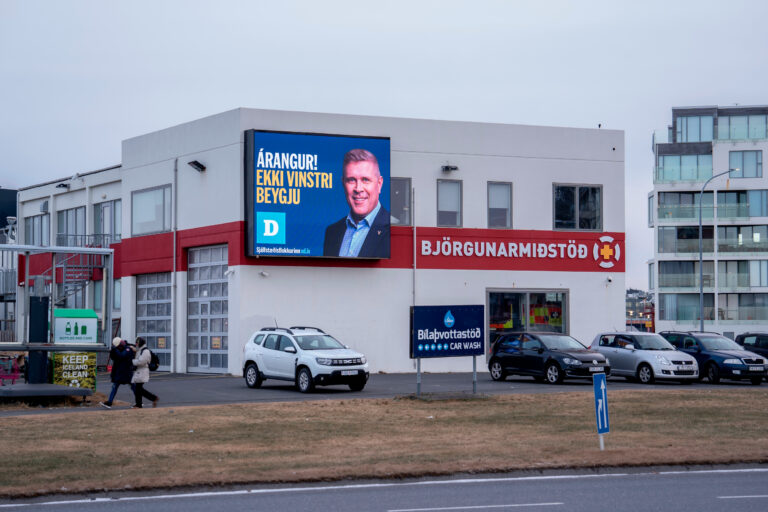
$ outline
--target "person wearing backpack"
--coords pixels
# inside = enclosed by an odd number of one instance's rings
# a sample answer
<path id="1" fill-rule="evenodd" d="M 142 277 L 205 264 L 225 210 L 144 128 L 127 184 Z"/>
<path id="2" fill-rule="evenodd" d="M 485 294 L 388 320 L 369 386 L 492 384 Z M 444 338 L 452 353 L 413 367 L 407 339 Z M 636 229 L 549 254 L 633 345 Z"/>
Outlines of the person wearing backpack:
<path id="1" fill-rule="evenodd" d="M 133 360 L 133 364 L 136 368 L 131 381 L 134 385 L 135 404 L 131 408 L 143 408 L 142 400 L 144 396 L 151 401 L 153 408 L 157 406 L 158 400 L 158 396 L 143 388 L 150 378 L 150 370 L 149 366 L 152 359 L 152 353 L 146 345 L 146 339 L 139 337 L 136 339 L 137 355 Z"/>

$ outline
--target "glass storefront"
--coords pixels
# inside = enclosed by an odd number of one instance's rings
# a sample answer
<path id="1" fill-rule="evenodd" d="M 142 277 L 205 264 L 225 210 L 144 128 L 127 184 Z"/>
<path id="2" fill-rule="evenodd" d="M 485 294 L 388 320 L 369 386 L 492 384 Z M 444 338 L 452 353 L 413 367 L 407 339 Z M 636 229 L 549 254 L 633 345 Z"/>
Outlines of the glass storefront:
<path id="1" fill-rule="evenodd" d="M 562 291 L 533 291 L 529 292 L 491 291 L 488 295 L 489 335 L 489 346 L 500 333 L 515 331 L 543 331 L 567 333 L 567 293 Z"/>

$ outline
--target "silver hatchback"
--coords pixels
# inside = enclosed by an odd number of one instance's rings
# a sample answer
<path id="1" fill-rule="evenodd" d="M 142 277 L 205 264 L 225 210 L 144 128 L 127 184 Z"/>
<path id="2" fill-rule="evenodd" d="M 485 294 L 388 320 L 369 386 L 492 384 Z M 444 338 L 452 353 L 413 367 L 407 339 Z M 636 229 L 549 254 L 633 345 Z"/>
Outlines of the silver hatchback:
<path id="1" fill-rule="evenodd" d="M 697 362 L 691 355 L 678 351 L 665 339 L 656 333 L 632 332 L 605 332 L 597 335 L 592 342 L 590 349 L 603 353 L 611 362 L 611 374 L 625 377 L 629 380 L 638 380 L 643 383 L 649 384 L 657 380 L 672 380 L 689 383 L 699 379 L 699 371 Z"/>

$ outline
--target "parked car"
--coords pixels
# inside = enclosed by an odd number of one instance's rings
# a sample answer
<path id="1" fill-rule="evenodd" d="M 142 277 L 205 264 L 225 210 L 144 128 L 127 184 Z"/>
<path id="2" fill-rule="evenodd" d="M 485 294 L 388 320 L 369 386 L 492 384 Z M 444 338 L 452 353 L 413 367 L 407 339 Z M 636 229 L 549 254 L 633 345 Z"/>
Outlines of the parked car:
<path id="1" fill-rule="evenodd" d="M 751 332 L 738 335 L 734 341 L 746 350 L 753 352 L 764 358 L 768 363 L 768 333 L 764 332 Z M 768 380 L 768 372 L 765 378 Z"/>
<path id="2" fill-rule="evenodd" d="M 749 380 L 756 385 L 760 385 L 766 373 L 765 359 L 755 353 L 748 351 L 732 340 L 716 333 L 692 331 L 684 332 L 665 331 L 659 333 L 679 350 L 696 358 L 700 369 L 700 377 L 705 377 L 712 383 L 718 383 L 721 379 L 740 380 Z"/>
<path id="3" fill-rule="evenodd" d="M 604 373 L 609 374 L 611 369 L 609 361 L 603 354 L 589 350 L 577 340 L 565 334 L 545 332 L 521 332 L 505 334 L 497 338 L 491 349 L 491 356 L 489 360 L 489 370 L 493 380 L 503 380 L 510 375 L 531 375 L 537 380 L 544 380 L 552 384 L 560 383 L 565 378 L 589 378 L 596 373 Z"/>
<path id="4" fill-rule="evenodd" d="M 615 376 L 623 376 L 630 380 L 636 380 L 648 385 L 656 380 L 673 380 L 687 383 L 691 383 L 699 378 L 699 372 L 698 365 L 694 357 L 676 350 L 668 341 L 658 334 L 641 332 L 608 332 L 598 334 L 593 340 L 590 348 L 603 354 L 612 361 L 611 374 Z"/>
<path id="5" fill-rule="evenodd" d="M 299 391 L 306 393 L 312 391 L 316 385 L 324 385 L 347 384 L 352 391 L 361 391 L 365 386 L 369 377 L 368 363 L 364 355 L 350 349 L 320 329 L 313 327 L 294 326 L 289 328 L 265 327 L 252 334 L 244 347 L 243 368 L 243 376 L 249 388 L 259 388 L 264 380 L 273 379 L 294 382 Z"/>

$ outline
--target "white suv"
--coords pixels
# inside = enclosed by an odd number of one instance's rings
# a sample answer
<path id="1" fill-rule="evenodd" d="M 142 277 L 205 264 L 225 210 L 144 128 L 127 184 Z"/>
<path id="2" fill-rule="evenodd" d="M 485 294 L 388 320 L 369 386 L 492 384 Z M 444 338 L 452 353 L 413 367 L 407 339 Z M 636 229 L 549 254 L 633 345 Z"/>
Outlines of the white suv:
<path id="1" fill-rule="evenodd" d="M 360 391 L 364 388 L 369 377 L 368 363 L 365 356 L 348 348 L 320 329 L 312 327 L 294 326 L 289 328 L 265 327 L 253 334 L 244 346 L 243 375 L 249 388 L 259 388 L 265 379 L 285 380 L 294 382 L 299 390 L 304 393 L 312 391 L 315 385 L 347 384 L 352 391 Z"/>

